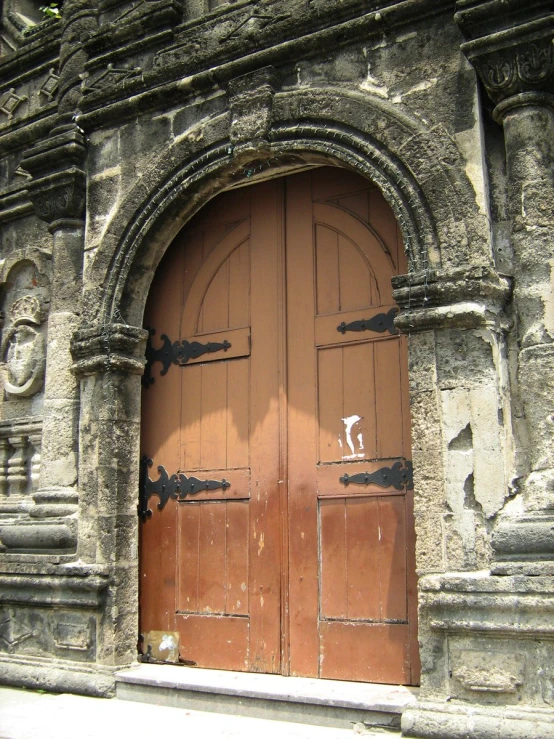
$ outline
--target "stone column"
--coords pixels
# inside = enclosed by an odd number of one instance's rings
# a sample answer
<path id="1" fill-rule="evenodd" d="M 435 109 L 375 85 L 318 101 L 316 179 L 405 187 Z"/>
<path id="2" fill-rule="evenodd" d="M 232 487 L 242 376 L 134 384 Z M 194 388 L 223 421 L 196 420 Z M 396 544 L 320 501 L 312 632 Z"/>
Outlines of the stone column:
<path id="1" fill-rule="evenodd" d="M 511 18 L 512 27 L 508 30 L 497 26 L 504 21 L 500 13 L 491 34 L 490 17 L 485 25 L 482 18 L 475 17 L 465 28 L 470 36 L 477 32 L 472 23 L 479 21 L 488 32 L 485 36 L 468 41 L 462 48 L 478 72 L 489 96 L 496 105 L 492 117 L 504 128 L 514 281 L 513 303 L 517 344 L 517 371 L 514 396 L 518 395 L 522 411 L 517 442 L 520 464 L 518 484 L 523 496 L 523 509 L 516 515 L 504 516 L 496 527 L 493 542 L 497 561 L 492 570 L 500 574 L 543 574 L 554 571 L 554 210 L 554 63 L 552 22 L 554 18 L 547 3 L 537 3 L 531 19 L 527 10 L 520 9 L 520 18 Z M 484 7 L 480 13 L 491 12 Z"/>
<path id="2" fill-rule="evenodd" d="M 80 323 L 84 234 L 85 173 L 82 167 L 85 154 L 85 141 L 81 133 L 74 128 L 52 136 L 37 145 L 25 155 L 24 166 L 34 176 L 29 185 L 29 191 L 37 216 L 46 221 L 53 236 L 51 305 L 48 320 L 48 341 L 47 345 L 40 478 L 39 488 L 33 495 L 36 505 L 30 515 L 39 518 L 68 517 L 77 512 L 79 389 L 78 382 L 71 371 L 70 339 Z M 73 547 L 76 543 L 75 523 L 67 521 L 73 532 Z"/>
<path id="3" fill-rule="evenodd" d="M 81 561 L 110 567 L 110 585 L 99 626 L 97 662 L 107 665 L 128 664 L 136 658 L 136 641 L 138 630 L 138 518 L 137 511 L 139 480 L 141 376 L 144 370 L 147 331 L 143 329 L 120 324 L 107 324 L 76 332 L 72 345 L 74 361 L 73 369 L 81 384 L 81 401 L 79 477 L 80 481 L 78 557 Z"/>
<path id="4" fill-rule="evenodd" d="M 71 370 L 70 340 L 80 322 L 84 244 L 85 172 L 86 143 L 83 134 L 72 121 L 78 111 L 81 78 L 87 58 L 82 43 L 96 27 L 96 12 L 90 0 L 66 0 L 63 7 L 58 94 L 58 115 L 56 123 L 49 136 L 32 147 L 23 157 L 22 167 L 33 176 L 29 183 L 29 195 L 37 216 L 46 222 L 53 237 L 52 252 L 53 271 L 48 331 L 40 476 L 39 485 L 33 496 L 36 504 L 29 515 L 51 521 L 42 525 L 39 549 L 47 548 L 49 524 L 53 532 L 59 528 L 57 519 L 63 519 L 65 549 L 76 549 L 76 517 L 78 498 L 78 447 L 79 385 Z M 56 534 L 48 546 L 54 550 L 61 539 Z"/>

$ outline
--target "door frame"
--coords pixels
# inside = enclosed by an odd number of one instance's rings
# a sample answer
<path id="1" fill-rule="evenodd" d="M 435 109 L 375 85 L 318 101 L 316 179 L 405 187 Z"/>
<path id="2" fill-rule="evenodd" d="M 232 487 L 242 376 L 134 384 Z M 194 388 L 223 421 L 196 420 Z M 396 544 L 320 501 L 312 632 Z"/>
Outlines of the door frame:
<path id="1" fill-rule="evenodd" d="M 114 207 L 105 237 L 85 266 L 84 317 L 87 327 L 75 333 L 72 344 L 75 372 L 80 376 L 81 422 L 79 438 L 80 523 L 79 554 L 84 561 L 106 563 L 115 584 L 110 590 L 109 608 L 121 614 L 119 619 L 103 618 L 97 623 L 97 643 L 119 643 L 114 655 L 98 657 L 99 664 L 125 665 L 135 661 L 138 620 L 137 516 L 136 509 L 140 447 L 140 378 L 143 371 L 146 333 L 141 327 L 145 301 L 154 272 L 173 236 L 202 205 L 222 190 L 249 181 L 252 171 L 272 171 L 280 175 L 284 167 L 323 164 L 351 168 L 377 184 L 394 211 L 405 241 L 411 272 L 393 280 L 402 309 L 395 322 L 410 334 L 409 352 L 419 368 L 411 386 L 413 405 L 412 424 L 418 443 L 417 456 L 423 466 L 414 465 L 418 569 L 423 573 L 445 570 L 440 546 L 428 552 L 428 532 L 440 530 L 443 521 L 440 506 L 429 507 L 426 500 L 445 500 L 444 458 L 435 445 L 442 415 L 437 392 L 420 401 L 421 382 L 430 389 L 436 387 L 434 343 L 426 340 L 429 330 L 441 329 L 446 321 L 422 309 L 426 307 L 418 287 L 421 274 L 440 268 L 442 249 L 447 253 L 453 248 L 449 234 L 466 231 L 474 249 L 486 248 L 475 228 L 483 219 L 474 198 L 472 185 L 462 165 L 444 169 L 441 161 L 449 160 L 452 141 L 386 101 L 372 95 L 329 88 L 282 92 L 275 96 L 279 112 L 269 117 L 265 137 L 245 148 L 230 142 L 231 120 L 227 112 L 206 120 L 201 137 L 181 137 L 159 153 L 154 152 L 144 178 L 131 185 Z M 473 327 L 484 325 L 478 313 L 468 317 Z M 426 459 L 433 459 L 433 476 L 425 474 Z M 433 142 L 433 156 L 428 149 L 429 136 Z"/>

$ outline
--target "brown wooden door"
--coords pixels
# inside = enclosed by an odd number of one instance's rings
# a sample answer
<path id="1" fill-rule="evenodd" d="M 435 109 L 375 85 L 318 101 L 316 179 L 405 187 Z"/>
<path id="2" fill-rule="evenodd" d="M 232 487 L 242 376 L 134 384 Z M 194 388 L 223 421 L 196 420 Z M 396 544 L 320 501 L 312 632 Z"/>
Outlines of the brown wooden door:
<path id="1" fill-rule="evenodd" d="M 154 383 L 143 393 L 143 452 L 154 460 L 149 478 L 156 480 L 155 466 L 201 480 L 226 481 L 231 485 L 170 498 L 159 511 L 155 494 L 148 501 L 152 514 L 141 527 L 141 630 L 178 630 L 182 656 L 208 667 L 408 684 L 417 682 L 414 545 L 411 489 L 404 484 L 383 487 L 382 471 L 405 470 L 410 453 L 405 339 L 380 326 L 376 318 L 395 310 L 389 279 L 406 268 L 395 219 L 376 187 L 347 171 L 322 168 L 226 193 L 213 201 L 180 233 L 159 268 L 148 302 L 145 324 L 156 329 L 153 346 L 160 347 L 162 339 L 217 344 L 224 348 L 192 358 L 160 375 L 160 364 L 153 364 Z M 378 483 L 357 484 L 357 474 L 378 472 Z M 370 324 L 369 330 L 349 330 L 360 320 Z"/>

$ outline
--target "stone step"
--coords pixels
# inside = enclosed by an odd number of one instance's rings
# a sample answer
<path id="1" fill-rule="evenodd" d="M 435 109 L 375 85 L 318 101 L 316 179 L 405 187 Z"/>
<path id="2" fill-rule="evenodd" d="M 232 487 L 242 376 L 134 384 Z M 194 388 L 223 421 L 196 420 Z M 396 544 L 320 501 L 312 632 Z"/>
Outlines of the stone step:
<path id="1" fill-rule="evenodd" d="M 405 707 L 416 700 L 417 688 L 273 675 L 212 670 L 182 666 L 143 664 L 116 673 L 116 695 L 118 699 L 222 714 L 243 716 L 339 728 L 356 728 L 361 732 L 374 731 L 383 736 L 399 735 L 400 717 Z"/>

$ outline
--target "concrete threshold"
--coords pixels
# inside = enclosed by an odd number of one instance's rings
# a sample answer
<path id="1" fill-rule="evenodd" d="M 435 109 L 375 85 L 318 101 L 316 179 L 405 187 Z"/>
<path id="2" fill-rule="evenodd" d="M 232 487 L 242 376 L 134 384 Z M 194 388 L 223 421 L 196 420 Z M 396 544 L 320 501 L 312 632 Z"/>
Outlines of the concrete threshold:
<path id="1" fill-rule="evenodd" d="M 380 728 L 383 732 L 399 730 L 401 712 L 416 699 L 417 688 L 251 673 L 233 672 L 180 666 L 144 664 L 116 673 L 116 694 L 119 699 L 204 711 L 340 728 L 351 728 L 355 725 Z"/>

